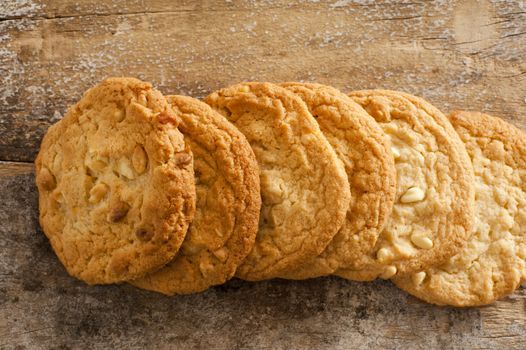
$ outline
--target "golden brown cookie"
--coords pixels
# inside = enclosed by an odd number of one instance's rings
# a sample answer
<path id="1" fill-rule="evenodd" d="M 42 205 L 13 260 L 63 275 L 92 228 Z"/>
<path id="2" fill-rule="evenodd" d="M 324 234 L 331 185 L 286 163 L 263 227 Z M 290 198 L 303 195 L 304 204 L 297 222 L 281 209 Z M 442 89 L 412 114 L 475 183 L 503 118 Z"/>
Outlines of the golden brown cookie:
<path id="1" fill-rule="evenodd" d="M 350 185 L 351 199 L 345 222 L 340 230 L 321 254 L 312 258 L 297 270 L 285 271 L 280 277 L 292 279 L 306 279 L 331 274 L 337 269 L 352 265 L 354 261 L 359 261 L 373 249 L 380 233 L 384 227 L 392 210 L 396 191 L 396 170 L 388 141 L 379 125 L 361 106 L 344 94 L 333 88 L 319 84 L 285 83 L 280 85 L 301 97 L 318 123 L 322 132 L 344 164 Z"/>
<path id="2" fill-rule="evenodd" d="M 194 164 L 197 200 L 195 217 L 189 228 L 186 238 L 175 258 L 165 267 L 131 283 L 136 286 L 170 295 L 200 292 L 211 286 L 224 283 L 234 275 L 237 267 L 253 247 L 258 226 L 261 203 L 258 165 L 248 141 L 228 120 L 214 111 L 206 104 L 193 98 L 180 96 L 166 96 L 181 122 L 179 126 L 194 155 Z"/>
<path id="3" fill-rule="evenodd" d="M 349 95 L 363 107 L 381 126 L 390 139 L 397 172 L 397 192 L 395 204 L 388 223 L 381 235 L 372 254 L 360 264 L 353 268 L 337 270 L 336 274 L 346 278 L 360 280 L 370 280 L 377 277 L 390 278 L 396 275 L 409 274 L 443 262 L 458 252 L 465 243 L 471 233 L 474 209 L 474 177 L 471 163 L 463 143 L 445 116 L 437 109 L 422 99 L 405 93 L 382 90 L 355 91 Z"/>
<path id="4" fill-rule="evenodd" d="M 205 101 L 229 119 L 246 137 L 253 149 L 260 168 L 262 206 L 259 227 L 254 248 L 238 269 L 237 276 L 249 280 L 261 280 L 275 277 L 287 270 L 291 270 L 299 267 L 313 256 L 320 254 L 343 224 L 350 199 L 349 185 L 343 165 L 321 132 L 316 122 L 301 99 L 286 89 L 269 83 L 242 83 L 220 90 L 208 96 Z"/>
<path id="5" fill-rule="evenodd" d="M 448 117 L 465 144 L 472 161 L 475 173 L 476 205 L 474 231 L 467 244 L 460 252 L 443 264 L 411 275 L 394 279 L 395 284 L 415 296 L 428 302 L 439 305 L 470 306 L 486 305 L 516 290 L 526 278 L 526 135 L 515 127 L 497 118 L 474 112 L 454 112 Z"/>
<path id="6" fill-rule="evenodd" d="M 183 241 L 189 224 L 194 214 L 195 193 L 191 152 L 186 149 L 182 135 L 177 129 L 177 120 L 172 109 L 160 92 L 153 89 L 151 85 L 132 78 L 111 78 L 88 90 L 79 102 L 71 107 L 63 119 L 49 129 L 43 140 L 36 162 L 36 179 L 39 191 L 40 223 L 55 252 L 70 274 L 90 284 L 102 284 L 119 282 L 139 277 L 162 266 L 172 259 Z"/>

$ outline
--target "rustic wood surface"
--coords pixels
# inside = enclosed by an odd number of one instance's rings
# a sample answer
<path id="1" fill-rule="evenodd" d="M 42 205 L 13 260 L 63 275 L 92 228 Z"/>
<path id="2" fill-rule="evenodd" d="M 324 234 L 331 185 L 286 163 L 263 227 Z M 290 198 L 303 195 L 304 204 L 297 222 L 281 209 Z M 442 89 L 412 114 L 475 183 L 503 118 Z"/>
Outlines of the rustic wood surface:
<path id="1" fill-rule="evenodd" d="M 445 111 L 460 108 L 484 111 L 502 117 L 526 131 L 526 1 L 370 1 L 366 0 L 244 1 L 72 1 L 2 0 L 0 8 L 0 349 L 177 348 L 266 348 L 270 349 L 375 348 L 435 348 L 524 349 L 526 342 L 526 289 L 488 307 L 469 309 L 444 308 L 427 305 L 396 289 L 390 282 L 355 283 L 336 278 L 322 278 L 303 282 L 275 281 L 248 283 L 237 280 L 197 295 L 168 298 L 124 285 L 89 287 L 67 276 L 39 228 L 32 164 L 43 132 L 63 115 L 68 105 L 79 99 L 83 91 L 107 76 L 130 75 L 150 81 L 164 92 L 202 96 L 220 87 L 243 80 L 314 81 L 333 85 L 343 90 L 378 87 L 403 90 L 423 96 Z"/>

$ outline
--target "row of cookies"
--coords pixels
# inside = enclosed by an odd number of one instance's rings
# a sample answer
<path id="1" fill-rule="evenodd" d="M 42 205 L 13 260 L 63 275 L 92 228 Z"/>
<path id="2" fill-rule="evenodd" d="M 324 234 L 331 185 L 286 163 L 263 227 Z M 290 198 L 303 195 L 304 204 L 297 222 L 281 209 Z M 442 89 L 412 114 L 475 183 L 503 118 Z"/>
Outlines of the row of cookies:
<path id="1" fill-rule="evenodd" d="M 377 90 L 350 92 L 349 97 L 363 108 L 382 128 L 389 141 L 396 171 L 396 191 L 389 218 L 383 227 L 373 248 L 349 264 L 338 266 L 332 273 L 348 279 L 366 281 L 379 277 L 392 280 L 399 287 L 428 302 L 441 305 L 466 306 L 485 305 L 513 292 L 526 280 L 525 210 L 526 202 L 526 135 L 516 128 L 500 119 L 476 112 L 453 112 L 447 117 L 423 99 L 399 92 Z M 349 180 L 353 189 L 354 173 L 349 173 Z M 350 209 L 348 217 L 352 218 L 354 212 Z M 375 212 L 373 205 L 369 212 Z"/>
<path id="2" fill-rule="evenodd" d="M 446 118 L 441 112 L 420 98 L 397 92 L 378 90 L 354 92 L 347 95 L 325 85 L 292 83 L 277 85 L 266 83 L 243 83 L 212 93 L 202 102 L 185 96 L 163 96 L 149 85 L 133 79 L 110 79 L 90 90 L 45 137 L 36 163 L 42 226 L 61 261 L 71 274 L 93 284 L 128 281 L 139 287 L 169 294 L 192 293 L 226 281 L 234 275 L 252 281 L 278 277 L 302 279 L 333 274 L 354 280 L 393 279 L 398 286 L 429 302 L 462 306 L 484 304 L 515 290 L 522 280 L 524 258 L 521 231 L 521 147 L 524 138 L 518 130 L 497 119 L 480 114 L 458 113 Z M 501 195 L 499 204 L 489 216 L 481 215 L 478 209 L 491 207 L 491 195 L 478 195 L 479 187 Z M 505 232 L 499 224 L 506 215 L 511 228 Z M 486 156 L 483 169 L 477 169 L 480 153 Z M 484 172 L 485 183 L 479 184 L 479 171 Z M 515 192 L 506 195 L 510 181 Z M 499 169 L 506 169 L 508 177 L 502 177 Z M 498 147 L 500 159 L 492 158 Z"/>
<path id="3" fill-rule="evenodd" d="M 392 280 L 397 286 L 428 302 L 440 305 L 475 306 L 488 304 L 515 291 L 526 279 L 525 209 L 526 203 L 526 135 L 515 127 L 497 118 L 474 112 L 453 112 L 447 117 L 423 99 L 400 92 L 376 90 L 351 92 L 348 96 L 366 111 L 381 127 L 389 142 L 396 169 L 396 189 L 389 218 L 384 226 L 378 225 L 380 233 L 373 248 L 347 265 L 339 265 L 332 273 L 351 280 L 367 281 L 379 277 Z M 348 173 L 352 190 L 354 173 Z M 350 209 L 348 217 L 355 213 Z M 369 212 L 375 213 L 373 205 Z"/>

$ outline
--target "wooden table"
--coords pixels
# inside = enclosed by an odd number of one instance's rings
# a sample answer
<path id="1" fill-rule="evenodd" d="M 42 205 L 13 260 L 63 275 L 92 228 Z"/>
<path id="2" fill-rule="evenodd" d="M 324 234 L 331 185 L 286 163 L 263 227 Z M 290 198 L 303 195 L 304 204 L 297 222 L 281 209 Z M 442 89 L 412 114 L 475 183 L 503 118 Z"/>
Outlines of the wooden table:
<path id="1" fill-rule="evenodd" d="M 0 349 L 177 348 L 266 348 L 270 349 L 375 348 L 489 348 L 524 349 L 526 345 L 526 289 L 485 308 L 458 309 L 429 306 L 405 294 L 388 282 L 355 283 L 336 278 L 323 278 L 300 282 L 278 280 L 252 284 L 237 280 L 197 295 L 168 298 L 124 285 L 90 287 L 69 277 L 52 252 L 37 223 L 37 200 L 32 163 L 44 131 L 64 114 L 66 107 L 79 99 L 83 91 L 107 76 L 129 75 L 153 82 L 161 91 L 201 97 L 222 86 L 245 80 L 277 81 L 300 80 L 330 84 L 343 90 L 380 87 L 405 91 L 426 97 L 445 112 L 455 108 L 481 110 L 499 116 L 526 130 L 526 1 L 446 1 L 376 2 L 363 0 L 245 1 L 179 1 L 177 7 L 169 0 L 145 1 L 60 1 L 4 0 L 0 2 Z"/>

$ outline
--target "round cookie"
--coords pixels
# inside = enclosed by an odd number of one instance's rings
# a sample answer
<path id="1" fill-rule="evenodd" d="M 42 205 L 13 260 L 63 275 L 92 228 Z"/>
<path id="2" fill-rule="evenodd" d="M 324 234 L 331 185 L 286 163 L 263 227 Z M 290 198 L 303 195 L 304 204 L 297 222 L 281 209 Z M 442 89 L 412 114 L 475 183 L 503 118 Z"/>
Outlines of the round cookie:
<path id="1" fill-rule="evenodd" d="M 343 224 L 350 199 L 349 185 L 344 167 L 321 132 L 316 122 L 301 99 L 284 88 L 268 83 L 242 83 L 220 90 L 208 96 L 205 101 L 229 119 L 247 138 L 255 154 L 260 170 L 262 205 L 259 226 L 255 246 L 238 269 L 236 275 L 247 280 L 261 280 L 275 277 L 287 270 L 296 269 L 312 257 L 320 254 Z"/>
<path id="2" fill-rule="evenodd" d="M 395 284 L 415 296 L 433 304 L 459 306 L 463 307 L 485 305 L 515 291 L 526 278 L 526 135 L 515 127 L 497 118 L 474 112 L 454 112 L 448 117 L 464 142 L 473 163 L 475 173 L 476 203 L 474 231 L 464 248 L 456 255 L 443 264 L 409 276 L 403 276 L 394 279 Z"/>
<path id="3" fill-rule="evenodd" d="M 70 274 L 90 284 L 105 284 L 134 279 L 162 266 L 172 259 L 182 243 L 195 210 L 195 193 L 191 152 L 185 146 L 183 136 L 177 129 L 177 120 L 172 109 L 161 93 L 153 89 L 151 85 L 132 78 L 111 78 L 88 90 L 79 102 L 70 108 L 64 118 L 50 128 L 44 138 L 36 162 L 36 180 L 39 192 L 40 224 L 60 260 Z"/>
<path id="4" fill-rule="evenodd" d="M 211 286 L 224 283 L 234 275 L 237 267 L 253 247 L 258 226 L 261 203 L 258 165 L 251 148 L 244 136 L 226 119 L 213 110 L 206 104 L 190 97 L 176 96 L 166 96 L 181 122 L 179 126 L 194 155 L 194 164 L 197 200 L 195 217 L 188 230 L 185 240 L 175 258 L 163 268 L 131 283 L 136 286 L 170 295 L 200 292 Z"/>
<path id="5" fill-rule="evenodd" d="M 301 97 L 318 123 L 322 132 L 344 164 L 350 185 L 351 200 L 344 224 L 321 254 L 312 258 L 297 270 L 287 271 L 279 277 L 294 279 L 311 278 L 331 274 L 337 269 L 351 265 L 355 261 L 359 261 L 373 249 L 379 235 L 385 225 L 392 210 L 396 189 L 396 171 L 389 144 L 381 128 L 371 116 L 360 106 L 347 96 L 333 88 L 317 84 L 285 83 L 280 85 Z"/>
<path id="6" fill-rule="evenodd" d="M 382 90 L 355 91 L 349 95 L 365 109 L 381 126 L 390 139 L 397 172 L 397 189 L 396 200 L 389 221 L 377 242 L 372 254 L 355 267 L 337 270 L 334 274 L 354 280 L 371 280 L 378 277 L 386 278 L 416 272 L 433 265 L 439 264 L 455 254 L 462 248 L 471 233 L 474 209 L 474 178 L 472 165 L 463 143 L 445 116 L 437 109 L 422 99 L 405 93 Z"/>

